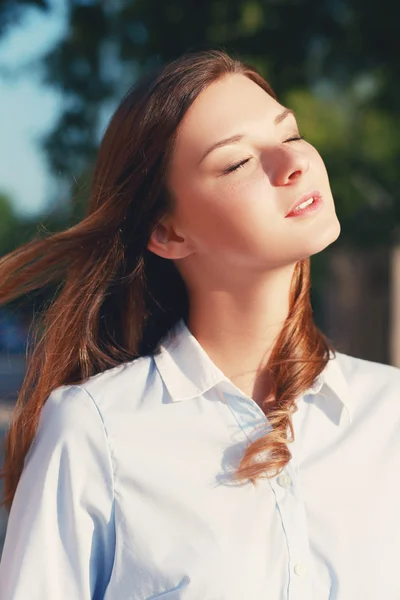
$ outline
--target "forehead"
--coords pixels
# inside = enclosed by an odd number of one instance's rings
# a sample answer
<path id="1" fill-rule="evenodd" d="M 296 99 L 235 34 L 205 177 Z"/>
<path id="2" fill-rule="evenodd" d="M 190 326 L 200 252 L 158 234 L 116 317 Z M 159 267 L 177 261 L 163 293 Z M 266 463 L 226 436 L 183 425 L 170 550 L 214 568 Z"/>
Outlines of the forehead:
<path id="1" fill-rule="evenodd" d="M 187 158 L 205 150 L 208 146 L 226 137 L 243 132 L 247 129 L 261 124 L 266 125 L 270 123 L 272 128 L 273 118 L 284 108 L 258 85 L 244 75 L 235 74 L 226 76 L 207 87 L 197 98 L 187 112 L 178 129 L 175 150 L 176 159 L 183 153 Z"/>

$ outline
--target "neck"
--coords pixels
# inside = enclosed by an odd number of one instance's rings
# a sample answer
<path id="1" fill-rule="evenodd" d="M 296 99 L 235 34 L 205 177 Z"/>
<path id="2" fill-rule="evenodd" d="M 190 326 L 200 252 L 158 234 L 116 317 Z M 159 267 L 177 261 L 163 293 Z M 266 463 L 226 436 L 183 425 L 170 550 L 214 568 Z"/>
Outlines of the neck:
<path id="1" fill-rule="evenodd" d="M 294 266 L 290 266 L 270 273 L 262 282 L 244 286 L 234 291 L 225 289 L 202 289 L 198 293 L 192 288 L 190 296 L 190 310 L 188 322 L 189 328 L 211 359 L 238 388 L 258 402 L 264 400 L 271 392 L 271 381 L 264 368 L 268 362 L 274 345 L 281 331 L 289 312 L 290 289 Z"/>

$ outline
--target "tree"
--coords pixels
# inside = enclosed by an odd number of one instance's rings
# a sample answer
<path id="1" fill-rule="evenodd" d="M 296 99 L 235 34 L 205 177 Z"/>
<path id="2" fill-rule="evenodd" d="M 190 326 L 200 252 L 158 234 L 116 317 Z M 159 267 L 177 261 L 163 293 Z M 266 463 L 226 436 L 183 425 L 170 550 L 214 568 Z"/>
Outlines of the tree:
<path id="1" fill-rule="evenodd" d="M 83 210 L 91 168 L 105 122 L 119 99 L 143 69 L 173 58 L 185 51 L 219 46 L 256 65 L 269 80 L 283 102 L 295 108 L 302 131 L 321 152 L 327 165 L 343 229 L 342 238 L 359 244 L 386 243 L 400 220 L 396 159 L 399 153 L 397 108 L 400 100 L 399 67 L 400 43 L 394 19 L 400 8 L 386 0 L 378 7 L 370 0 L 333 0 L 317 3 L 313 0 L 181 0 L 123 0 L 113 2 L 69 0 L 69 25 L 65 37 L 44 59 L 45 81 L 63 94 L 64 106 L 59 122 L 44 143 L 53 171 L 71 183 L 73 202 L 72 218 L 79 218 Z M 24 4 L 46 6 L 46 2 L 28 2 Z"/>
<path id="2" fill-rule="evenodd" d="M 11 202 L 9 198 L 6 194 L 0 192 L 0 256 L 9 252 L 13 245 L 14 239 L 14 234 L 17 223 L 17 218 L 12 208 Z"/>
<path id="3" fill-rule="evenodd" d="M 6 32 L 10 27 L 18 24 L 27 8 L 34 7 L 44 10 L 49 10 L 49 2 L 46 0 L 20 0 L 16 1 L 10 0 L 0 0 L 0 36 Z"/>

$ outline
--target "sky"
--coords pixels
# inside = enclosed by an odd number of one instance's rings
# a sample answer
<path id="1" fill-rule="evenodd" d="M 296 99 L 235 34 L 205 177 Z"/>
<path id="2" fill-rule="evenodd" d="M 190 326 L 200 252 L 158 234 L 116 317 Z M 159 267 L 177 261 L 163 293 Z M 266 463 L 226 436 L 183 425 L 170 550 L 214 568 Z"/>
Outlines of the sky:
<path id="1" fill-rule="evenodd" d="M 24 18 L 19 24 L 12 27 L 0 42 L 0 193 L 7 193 L 15 210 L 19 215 L 28 217 L 43 214 L 49 207 L 49 198 L 54 191 L 54 184 L 39 144 L 40 138 L 51 129 L 59 114 L 60 100 L 56 92 L 42 83 L 38 61 L 60 38 L 65 30 L 66 22 L 63 0 L 53 0 L 51 11 L 46 13 L 33 8 L 26 9 Z"/>

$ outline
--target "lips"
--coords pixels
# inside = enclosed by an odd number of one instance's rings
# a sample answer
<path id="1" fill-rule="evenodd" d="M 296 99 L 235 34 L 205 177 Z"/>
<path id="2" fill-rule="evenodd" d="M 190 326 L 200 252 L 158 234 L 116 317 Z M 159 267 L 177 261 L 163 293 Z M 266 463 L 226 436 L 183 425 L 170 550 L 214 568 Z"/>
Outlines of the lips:
<path id="1" fill-rule="evenodd" d="M 311 199 L 317 200 L 321 200 L 322 197 L 320 192 L 317 190 L 313 190 L 302 195 L 292 206 L 289 211 L 285 216 L 285 218 L 293 215 L 298 207 L 304 203 Z"/>

